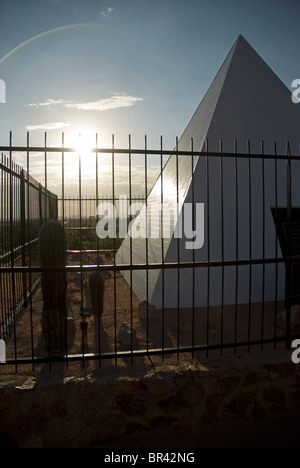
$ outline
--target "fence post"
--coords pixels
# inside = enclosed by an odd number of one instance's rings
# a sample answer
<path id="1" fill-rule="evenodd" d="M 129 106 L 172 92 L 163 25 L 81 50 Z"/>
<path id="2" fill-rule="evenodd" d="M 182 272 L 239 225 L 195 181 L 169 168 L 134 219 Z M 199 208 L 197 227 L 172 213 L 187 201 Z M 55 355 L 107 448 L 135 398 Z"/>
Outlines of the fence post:
<path id="1" fill-rule="evenodd" d="M 287 207 L 287 252 L 286 275 L 286 348 L 289 350 L 291 347 L 291 299 L 292 277 L 292 244 L 291 246 L 292 238 L 292 203 L 291 180 L 291 170 L 290 149 L 288 141 L 287 144 Z"/>
<path id="2" fill-rule="evenodd" d="M 42 203 L 42 186 L 39 182 L 39 206 L 40 222 L 40 226 L 41 226 L 43 222 L 43 218 Z"/>
<path id="3" fill-rule="evenodd" d="M 59 220 L 58 219 L 58 196 L 55 196 L 53 200 L 52 206 L 54 206 L 54 213 L 52 215 L 53 219 Z"/>
<path id="4" fill-rule="evenodd" d="M 21 232 L 21 246 L 22 267 L 26 266 L 26 216 L 25 209 L 26 211 L 25 190 L 25 175 L 24 170 L 21 171 L 20 186 L 20 210 Z M 27 308 L 27 292 L 26 275 L 26 271 L 22 275 L 23 287 L 23 291 L 24 307 Z"/>

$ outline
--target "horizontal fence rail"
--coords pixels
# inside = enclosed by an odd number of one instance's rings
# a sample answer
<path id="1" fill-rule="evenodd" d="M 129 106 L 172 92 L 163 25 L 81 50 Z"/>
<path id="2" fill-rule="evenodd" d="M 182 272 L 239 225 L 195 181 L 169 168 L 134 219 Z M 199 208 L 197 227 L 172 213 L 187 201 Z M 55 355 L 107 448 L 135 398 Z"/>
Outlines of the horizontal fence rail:
<path id="1" fill-rule="evenodd" d="M 30 146 L 28 133 L 26 146 L 13 146 L 11 133 L 9 146 L 0 146 L 0 219 L 1 232 L 0 249 L 0 300 L 1 304 L 0 337 L 6 344 L 6 365 L 31 364 L 33 368 L 44 363 L 95 360 L 102 361 L 141 357 L 190 355 L 220 351 L 246 349 L 249 353 L 253 347 L 283 344 L 289 348 L 297 333 L 292 320 L 293 307 L 300 303 L 300 234 L 300 219 L 299 156 L 290 154 L 288 142 L 286 153 L 278 155 L 274 143 L 274 154 L 265 154 L 262 142 L 260 154 L 252 154 L 248 143 L 248 152 L 240 154 L 234 141 L 232 152 L 224 152 L 221 140 L 218 152 L 208 152 L 208 141 L 203 151 L 194 151 L 192 139 L 190 148 L 182 150 L 177 138 L 174 150 L 165 150 L 161 141 L 159 150 L 147 149 L 147 138 L 143 149 L 133 149 L 130 138 L 128 148 L 115 149 L 113 137 L 111 148 L 97 148 L 97 135 L 94 148 L 84 152 L 64 145 L 64 134 L 61 146 L 47 146 L 47 134 L 44 146 Z M 43 238 L 43 228 L 55 220 L 63 229 L 63 240 L 54 233 Z M 54 345 L 56 325 L 64 346 L 58 351 Z M 49 312 L 49 294 L 58 300 Z M 58 251 L 64 252 L 58 261 Z"/>

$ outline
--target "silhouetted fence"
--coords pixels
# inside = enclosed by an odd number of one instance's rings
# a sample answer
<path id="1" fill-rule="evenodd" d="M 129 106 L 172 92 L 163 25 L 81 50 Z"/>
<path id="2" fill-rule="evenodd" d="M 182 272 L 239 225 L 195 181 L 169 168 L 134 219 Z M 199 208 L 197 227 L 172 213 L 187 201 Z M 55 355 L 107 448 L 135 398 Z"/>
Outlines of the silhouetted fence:
<path id="1" fill-rule="evenodd" d="M 297 332 L 291 319 L 292 306 L 299 303 L 300 215 L 299 156 L 290 155 L 288 143 L 286 154 L 277 155 L 274 143 L 274 154 L 263 154 L 251 154 L 249 143 L 248 153 L 238 153 L 236 141 L 232 152 L 223 153 L 220 141 L 220 152 L 194 151 L 192 141 L 189 151 L 179 150 L 178 141 L 174 150 L 164 150 L 162 143 L 158 150 L 148 150 L 146 139 L 144 149 L 133 149 L 129 139 L 129 147 L 124 149 L 94 147 L 84 158 L 74 148 L 58 147 L 13 147 L 0 147 L 3 153 L 0 165 L 1 253 L 1 331 L 0 336 L 7 342 L 7 364 L 36 364 L 55 361 L 78 361 L 112 359 L 159 356 L 190 354 L 218 350 L 222 354 L 227 349 L 251 349 L 255 346 L 265 349 L 268 344 L 275 348 L 281 341 L 288 348 Z M 41 273 L 50 271 L 58 273 L 64 271 L 67 279 L 66 349 L 58 354 L 43 343 L 40 324 L 43 307 L 43 298 L 38 283 Z M 66 238 L 66 264 L 49 267 L 41 265 L 38 249 L 39 229 L 49 219 L 57 219 L 64 227 Z M 30 176 L 32 153 L 40 154 L 44 187 Z M 91 275 L 98 274 L 97 288 L 104 284 L 103 311 L 95 305 L 95 290 L 91 289 Z M 14 153 L 26 155 L 27 171 L 12 163 Z M 82 169 L 88 157 L 92 158 L 87 181 Z M 67 156 L 76 168 L 76 176 L 67 172 Z M 54 195 L 52 184 L 58 184 L 61 196 Z M 108 176 L 105 183 L 100 182 L 105 172 Z M 187 248 L 187 243 L 195 241 L 193 248 Z M 50 172 L 59 167 L 55 177 Z M 51 166 L 49 153 L 55 163 Z M 51 192 L 47 187 L 51 180 Z"/>
<path id="2" fill-rule="evenodd" d="M 30 267 L 38 264 L 38 258 L 37 245 L 40 226 L 47 217 L 57 218 L 57 196 L 47 190 L 18 165 L 12 161 L 12 151 L 9 158 L 2 153 L 0 163 L 0 232 L 1 236 L 0 245 L 0 267 L 7 270 L 1 271 L 0 296 L 1 309 L 0 324 L 0 337 L 6 337 L 16 325 L 18 319 L 23 309 L 27 306 L 33 292 L 37 286 L 40 276 L 36 273 L 31 274 Z M 22 267 L 22 272 L 14 272 L 15 267 Z"/>

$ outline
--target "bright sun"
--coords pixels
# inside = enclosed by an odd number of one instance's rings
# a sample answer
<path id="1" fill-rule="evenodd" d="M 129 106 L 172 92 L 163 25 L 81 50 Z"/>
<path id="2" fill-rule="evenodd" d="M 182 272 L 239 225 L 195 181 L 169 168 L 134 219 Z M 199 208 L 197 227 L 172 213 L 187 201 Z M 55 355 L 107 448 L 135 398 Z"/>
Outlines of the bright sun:
<path id="1" fill-rule="evenodd" d="M 96 148 L 96 133 L 89 129 L 85 128 L 79 128 L 75 130 L 72 130 L 69 134 L 67 138 L 67 146 L 74 148 L 76 152 L 80 154 L 81 156 L 90 153 L 93 148 Z M 99 148 L 103 147 L 103 139 L 97 135 L 97 147 Z"/>
<path id="2" fill-rule="evenodd" d="M 65 155 L 66 161 L 66 174 L 71 177 L 75 177 L 78 172 L 78 158 L 80 155 L 82 175 L 90 175 L 95 173 L 96 163 L 96 153 L 91 151 L 92 149 L 105 147 L 105 142 L 102 136 L 91 130 L 87 128 L 78 128 L 73 130 L 66 136 L 65 147 L 74 148 L 77 158 L 74 158 L 74 153 L 69 153 Z M 100 166 L 99 173 L 105 169 Z M 99 161 L 99 154 L 98 159 Z"/>

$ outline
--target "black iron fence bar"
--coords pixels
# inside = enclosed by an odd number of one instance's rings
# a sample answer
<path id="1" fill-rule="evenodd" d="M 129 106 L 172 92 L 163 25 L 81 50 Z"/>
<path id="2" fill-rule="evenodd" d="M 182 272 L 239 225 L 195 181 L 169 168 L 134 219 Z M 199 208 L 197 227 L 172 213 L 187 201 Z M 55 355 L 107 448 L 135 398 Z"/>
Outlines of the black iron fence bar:
<path id="1" fill-rule="evenodd" d="M 161 135 L 160 142 L 160 162 L 161 184 L 161 204 L 163 207 L 164 198 L 164 194 L 163 189 L 164 183 L 163 160 L 163 140 Z M 165 342 L 165 338 L 164 334 L 165 326 L 165 301 L 164 294 L 162 294 L 162 320 L 161 324 L 162 330 L 162 347 L 164 350 Z M 162 238 L 161 247 L 161 253 L 162 263 L 164 263 L 165 254 L 164 243 L 164 242 Z M 166 270 L 162 269 L 162 291 L 166 290 L 165 289 L 165 271 Z M 164 221 L 163 210 L 161 210 L 160 220 L 161 222 L 161 226 L 165 225 L 164 224 Z M 162 357 L 162 361 L 164 359 L 163 355 Z"/>
<path id="2" fill-rule="evenodd" d="M 22 170 L 22 177 L 20 183 L 20 209 L 21 231 L 21 249 L 22 265 L 25 266 L 26 264 L 26 246 L 25 248 L 26 240 L 26 186 L 24 173 Z M 26 274 L 23 274 L 23 293 L 24 301 L 27 296 Z M 23 306 L 27 307 L 27 301 L 25 301 Z"/>
<path id="3" fill-rule="evenodd" d="M 276 281 L 275 290 L 275 299 L 274 322 L 274 339 L 276 339 L 277 335 L 277 326 L 276 328 L 278 309 L 278 302 L 279 290 L 278 286 L 279 272 L 278 264 L 276 264 L 275 271 L 275 283 Z M 275 157 L 274 162 L 275 184 L 275 205 L 276 211 L 278 208 L 278 170 L 277 151 L 277 147 L 275 142 L 274 144 L 274 153 Z M 275 247 L 275 256 L 278 257 L 279 252 L 279 248 L 277 238 L 277 234 L 275 231 L 274 235 Z M 276 349 L 276 340 L 274 343 L 274 349 Z"/>
<path id="4" fill-rule="evenodd" d="M 14 247 L 14 212 L 15 198 L 14 187 L 15 185 L 13 181 L 14 173 L 12 156 L 13 152 L 10 149 L 9 156 L 9 167 L 10 165 L 9 181 L 10 185 L 9 190 L 9 202 L 10 200 L 9 212 L 10 220 L 9 218 L 10 232 L 10 244 L 11 254 L 10 258 L 11 274 L 12 296 L 12 307 L 13 311 L 16 311 L 16 297 L 15 293 L 16 289 L 15 274 L 14 270 L 15 261 L 13 253 Z M 14 312 L 13 317 L 14 343 L 14 354 L 17 358 L 17 345 L 16 322 L 16 315 Z M 10 132 L 10 148 L 12 145 L 12 132 Z M 15 369 L 17 372 L 17 367 Z"/>
<path id="5" fill-rule="evenodd" d="M 178 137 L 176 137 L 176 181 L 177 215 L 177 219 L 179 216 L 179 161 L 178 148 L 179 150 L 178 141 Z M 177 291 L 177 348 L 179 347 L 180 331 L 180 289 L 178 286 Z M 179 238 L 178 236 L 177 243 L 177 259 L 178 265 L 180 262 L 180 245 Z M 177 268 L 177 283 L 179 286 L 180 282 L 180 270 L 181 269 Z M 177 359 L 179 359 L 179 353 L 177 353 Z"/>
<path id="6" fill-rule="evenodd" d="M 80 201 L 79 202 L 79 224 L 80 228 L 79 233 L 79 238 L 80 246 L 82 246 L 82 229 L 81 231 L 82 225 L 82 186 L 81 181 L 82 183 L 81 170 L 81 155 L 79 152 L 78 157 L 78 185 L 79 197 Z M 85 317 L 82 313 L 81 322 L 81 342 L 82 354 L 85 355 Z M 83 310 L 83 295 L 84 291 L 83 284 L 83 272 L 80 268 L 80 300 L 81 310 Z M 81 248 L 80 253 L 80 266 L 83 267 L 83 254 Z M 79 140 L 81 137 L 79 134 Z"/>
<path id="7" fill-rule="evenodd" d="M 32 285 L 33 277 L 32 279 L 32 274 L 29 270 L 28 278 L 29 284 L 29 289 L 30 293 L 28 298 L 29 300 L 30 322 L 31 350 L 31 356 L 34 357 L 35 352 L 34 348 L 34 344 L 33 309 L 32 299 L 33 293 L 35 289 L 35 286 L 39 284 L 41 277 L 39 276 Z M 30 227 L 30 206 L 31 202 L 30 187 L 29 178 L 30 180 L 30 139 L 29 132 L 27 132 L 27 174 L 23 174 L 27 176 L 27 208 L 26 206 L 27 212 L 27 234 L 29 240 L 31 236 Z M 29 241 L 28 250 L 28 264 L 30 268 L 32 264 L 32 251 L 31 244 Z M 34 363 L 32 366 L 34 372 Z M 38 238 L 35 242 L 37 243 Z"/>
<path id="8" fill-rule="evenodd" d="M 172 263 L 139 264 L 105 265 L 70 265 L 63 267 L 59 266 L 51 267 L 31 266 L 31 268 L 19 266 L 9 267 L 0 267 L 0 273 L 5 273 L 18 272 L 23 273 L 26 271 L 36 272 L 51 271 L 62 271 L 71 272 L 75 271 L 84 272 L 91 272 L 99 270 L 104 272 L 113 271 L 130 271 L 130 269 L 137 270 L 153 270 L 185 268 L 189 268 L 193 267 L 198 268 L 205 268 L 239 266 L 279 264 L 285 263 L 286 259 L 280 258 L 271 258 L 269 259 L 236 260 L 231 260 L 225 261 L 195 262 L 194 264 L 190 262 Z M 293 256 L 291 260 L 300 260 L 300 256 Z"/>
<path id="9" fill-rule="evenodd" d="M 98 152 L 96 152 L 95 157 L 95 163 L 96 179 L 95 183 L 96 183 L 95 187 L 96 191 L 96 206 L 98 206 L 99 192 L 98 171 L 98 162 L 99 156 Z M 97 332 L 98 350 L 98 354 L 102 353 L 101 352 L 101 348 L 100 327 L 100 320 L 98 320 L 97 323 Z M 99 252 L 99 239 L 97 235 L 97 238 L 97 265 L 98 267 L 100 263 Z M 98 150 L 98 133 L 96 136 L 96 147 Z M 99 217 L 97 212 L 96 218 L 96 222 L 98 223 Z M 101 367 L 101 359 L 99 359 L 99 367 Z M 99 283 L 99 269 L 98 271 L 98 285 Z"/>
<path id="10" fill-rule="evenodd" d="M 234 167 L 235 189 L 235 239 L 236 237 L 235 246 L 235 257 L 238 261 L 239 253 L 239 220 L 238 211 L 239 207 L 238 200 L 238 160 L 237 156 L 235 156 L 234 161 Z M 239 274 L 239 267 L 236 263 L 235 274 L 235 302 L 234 335 L 234 341 L 237 342 L 237 331 L 238 325 L 237 327 L 238 315 L 238 291 L 239 277 L 238 272 Z M 235 155 L 237 154 L 237 140 L 234 140 L 234 151 Z M 234 351 L 237 352 L 237 349 L 235 345 Z"/>
<path id="11" fill-rule="evenodd" d="M 148 229 L 148 197 L 147 199 L 148 191 L 148 183 L 147 172 L 148 165 L 147 142 L 147 136 L 145 136 L 145 144 L 144 142 L 145 150 L 144 160 L 145 168 L 145 181 L 144 179 L 145 187 L 145 193 L 144 191 L 145 199 L 145 206 L 146 214 L 145 218 L 146 218 L 145 222 L 146 226 L 146 233 Z M 149 345 L 149 270 L 146 270 L 146 299 L 147 303 L 146 318 L 146 337 L 147 349 L 148 351 Z M 148 238 L 146 238 L 146 246 L 145 244 L 146 252 L 146 262 L 148 265 L 149 255 L 149 251 Z"/>
<path id="12" fill-rule="evenodd" d="M 93 148 L 89 149 L 90 153 L 126 154 L 131 153 L 131 155 L 145 154 L 145 148 L 140 149 L 128 148 L 118 148 L 111 147 L 107 148 Z M 222 154 L 222 157 L 228 157 L 235 158 L 235 157 L 248 159 L 249 155 L 248 152 L 244 153 L 236 152 L 228 152 L 220 153 L 217 151 L 212 152 L 208 151 L 192 151 L 195 157 L 199 156 L 218 157 Z M 78 149 L 69 147 L 35 147 L 30 147 L 30 152 L 53 153 L 66 153 L 66 152 L 78 154 Z M 165 150 L 163 149 L 159 150 L 147 149 L 147 155 L 170 156 L 174 155 L 183 156 L 191 156 L 191 151 L 175 150 Z M 0 152 L 22 152 L 27 153 L 28 149 L 27 146 L 23 147 L 19 146 L 0 146 Z M 274 154 L 266 154 L 254 153 L 250 155 L 252 159 L 261 159 L 261 158 L 274 160 Z M 281 155 L 283 154 L 275 156 L 279 160 L 300 160 L 299 155 Z"/>
<path id="13" fill-rule="evenodd" d="M 62 223 L 65 229 L 65 157 L 64 150 L 61 154 L 61 177 L 62 195 L 62 199 L 57 202 L 62 201 Z M 67 335 L 67 328 L 65 334 L 66 347 L 65 351 L 66 355 L 67 358 L 68 356 Z M 65 266 L 67 261 L 66 257 L 67 253 L 65 249 L 64 250 L 64 264 Z M 62 147 L 64 148 L 65 144 L 64 137 L 64 133 L 62 133 Z M 66 361 L 66 368 L 68 368 L 68 361 Z"/>
<path id="14" fill-rule="evenodd" d="M 130 341 L 131 359 L 131 363 L 133 363 L 132 359 L 133 343 L 133 271 L 131 268 L 130 273 Z M 129 203 L 131 207 L 132 201 L 132 164 L 131 141 L 131 137 L 129 134 L 129 140 L 128 144 L 129 150 L 129 160 L 128 164 L 129 168 Z M 132 257 L 133 253 L 132 246 L 132 237 L 130 234 L 130 264 L 132 264 Z M 146 258 L 146 262 L 147 264 L 147 260 Z"/>
<path id="15" fill-rule="evenodd" d="M 220 158 L 220 195 L 221 217 L 221 257 L 223 263 L 225 258 L 224 228 L 224 175 L 223 158 Z M 222 274 L 221 297 L 221 304 L 222 302 L 221 311 L 221 318 L 220 343 L 221 347 L 220 351 L 222 357 L 223 354 L 223 344 L 224 322 L 224 308 L 225 286 L 225 275 L 224 266 L 222 266 Z M 221 153 L 223 152 L 222 143 L 222 139 L 219 142 L 219 148 Z"/>
<path id="16" fill-rule="evenodd" d="M 117 340 L 117 278 L 116 274 L 117 270 L 115 268 L 114 273 L 114 341 L 115 363 L 116 367 L 117 365 L 117 345 L 118 347 Z M 112 137 L 112 150 L 111 154 L 112 158 L 113 178 L 113 204 L 115 201 L 115 153 L 115 145 L 114 134 Z M 114 266 L 116 266 L 116 255 L 114 255 L 113 260 L 114 262 Z M 114 241 L 114 251 L 116 250 L 115 247 L 115 238 Z"/>
<path id="17" fill-rule="evenodd" d="M 195 310 L 196 292 L 195 281 L 196 283 L 195 270 L 193 267 L 192 276 L 192 345 L 194 348 L 195 342 Z M 193 139 L 191 139 L 191 167 L 192 189 L 192 206 L 195 206 L 195 197 L 194 168 L 194 164 Z M 194 233 L 195 231 L 195 210 L 192 210 L 192 229 Z M 195 262 L 195 249 L 193 249 L 192 252 L 192 259 L 193 265 Z M 194 358 L 194 351 L 192 354 L 192 358 Z"/>
<path id="18" fill-rule="evenodd" d="M 291 253 L 292 229 L 292 197 L 291 176 L 292 178 L 291 169 L 291 160 L 289 144 L 287 144 L 287 169 L 286 173 L 287 179 L 287 234 L 286 232 L 287 240 L 287 261 L 286 265 L 287 279 L 286 277 L 287 284 L 291 284 L 292 278 L 292 257 Z M 291 326 L 291 315 L 290 292 L 287 292 L 286 300 L 287 304 L 286 315 L 287 313 L 286 322 L 286 343 L 287 349 L 290 349 L 291 343 L 290 344 Z"/>
<path id="19" fill-rule="evenodd" d="M 47 134 L 45 131 L 44 140 L 44 179 L 45 189 L 47 192 Z M 47 222 L 48 216 L 48 208 L 47 197 L 45 197 L 44 200 L 45 219 Z"/>
<path id="20" fill-rule="evenodd" d="M 5 322 L 3 322 L 0 326 L 0 336 L 4 336 L 9 330 L 15 319 L 17 319 L 19 315 L 23 308 L 27 307 L 27 302 L 31 300 L 30 299 L 37 288 L 40 282 L 40 277 L 35 280 L 33 284 L 30 284 L 30 286 L 22 300 L 17 304 L 16 309 L 11 311 L 6 318 Z M 32 348 L 32 355 L 34 355 L 34 351 Z M 32 337 L 33 339 L 33 334 Z"/>
<path id="21" fill-rule="evenodd" d="M 21 172 L 18 172 L 18 166 L 12 168 L 0 162 L 0 170 L 5 172 L 9 174 L 12 173 L 15 178 L 21 180 L 24 178 L 27 185 L 41 191 L 41 193 L 50 197 L 55 200 L 57 197 L 55 194 L 50 191 L 45 189 L 41 184 L 29 175 L 28 171 L 24 171 L 23 169 L 19 168 Z M 13 153 L 16 149 L 12 149 Z"/>
<path id="22" fill-rule="evenodd" d="M 1 197 L 3 201 L 1 205 L 1 219 L 6 221 L 5 228 L 2 233 L 1 246 L 3 252 L 7 248 L 8 238 L 8 221 L 9 217 L 8 213 L 9 207 L 9 202 L 8 204 L 9 197 L 8 188 L 9 190 L 8 178 L 9 174 L 1 170 Z M 6 275 L 1 282 L 1 303 L 7 302 L 11 309 L 11 296 L 7 297 L 8 285 L 8 275 Z M 7 317 L 7 311 L 2 308 L 1 313 L 1 321 L 4 323 Z M 2 159 L 7 163 L 7 159 L 2 153 Z"/>
<path id="23" fill-rule="evenodd" d="M 6 254 L 0 255 L 0 262 L 4 260 L 12 255 L 12 253 L 15 254 L 25 247 L 29 247 L 32 245 L 30 244 L 37 243 L 39 239 L 40 238 L 36 238 L 36 239 L 31 240 L 22 245 L 18 245 L 20 246 L 14 248 L 13 252 L 10 251 L 10 250 L 5 253 Z M 18 259 L 18 257 L 15 257 L 15 259 Z"/>
<path id="24" fill-rule="evenodd" d="M 261 161 L 262 169 L 262 251 L 263 249 L 262 256 L 264 260 L 265 258 L 265 202 L 265 162 L 264 157 Z M 261 340 L 263 341 L 264 335 L 264 331 L 265 309 L 265 264 L 263 264 L 262 281 L 262 303 L 261 326 Z M 264 144 L 262 140 L 261 145 L 261 155 L 263 156 L 264 152 Z M 261 350 L 263 350 L 263 343 L 261 345 Z"/>
<path id="25" fill-rule="evenodd" d="M 209 336 L 210 316 L 209 311 L 210 313 L 210 291 L 211 277 L 210 272 L 211 274 L 210 267 L 210 202 L 209 204 L 210 196 L 210 181 L 209 177 L 210 171 L 209 172 L 208 142 L 207 138 L 205 143 L 206 149 L 205 153 L 206 173 L 206 186 L 207 208 L 207 260 L 208 265 L 207 272 L 207 304 L 206 321 L 207 319 L 206 336 L 207 342 L 209 345 Z M 208 348 L 206 355 L 208 358 Z"/>
<path id="26" fill-rule="evenodd" d="M 86 353 L 83 355 L 82 353 L 65 355 L 51 355 L 51 357 L 20 357 L 17 359 L 7 359 L 5 365 L 40 364 L 59 362 L 83 361 L 84 360 L 114 359 L 138 357 L 163 356 L 168 354 L 185 353 L 189 353 L 215 351 L 220 349 L 220 344 L 210 344 L 208 345 L 182 346 L 178 347 L 168 347 L 152 349 L 135 349 L 126 351 L 106 352 L 100 354 L 96 353 Z M 223 343 L 223 349 L 231 349 L 235 346 L 240 348 L 249 346 L 249 341 L 241 341 L 243 342 L 231 343 Z M 262 341 L 260 340 L 253 340 L 250 342 L 250 346 L 260 346 Z M 276 337 L 276 343 L 285 342 L 286 340 L 286 336 Z M 264 344 L 273 344 L 273 338 L 264 338 Z M 297 336 L 292 335 L 291 339 L 297 338 Z"/>
<path id="27" fill-rule="evenodd" d="M 22 169 L 20 173 L 16 171 L 16 168 L 12 167 L 13 168 L 8 167 L 0 162 L 0 170 L 6 172 L 10 175 L 11 175 L 16 179 L 18 179 L 22 184 L 22 180 L 28 187 L 32 187 L 37 190 L 42 194 L 40 195 L 45 195 L 49 200 L 49 198 L 56 201 L 58 199 L 57 195 L 48 190 L 44 187 L 38 182 L 26 173 L 27 172 L 23 170 Z"/>
<path id="28" fill-rule="evenodd" d="M 38 239 L 32 237 L 35 232 L 30 229 L 31 221 L 36 221 L 41 224 L 43 220 L 42 213 L 42 200 L 45 199 L 45 203 L 50 203 L 51 214 L 56 214 L 57 210 L 54 206 L 57 202 L 57 196 L 44 187 L 29 175 L 29 135 L 27 135 L 27 172 L 13 161 L 13 154 L 12 133 L 10 133 L 10 148 L 8 157 L 2 153 L 0 166 L 1 180 L 1 239 L 2 249 L 0 259 L 0 264 L 10 268 L 11 272 L 1 277 L 1 321 L 0 334 L 5 337 L 13 331 L 13 342 L 14 352 L 17 360 L 17 322 L 23 310 L 30 304 L 31 330 L 31 340 L 32 354 L 34 350 L 33 322 L 32 311 L 32 295 L 40 279 L 31 277 L 32 248 L 36 248 Z M 36 213 L 32 216 L 30 212 L 30 204 L 31 190 L 35 190 L 39 194 L 40 206 L 40 216 Z M 20 266 L 20 261 L 24 268 L 23 273 L 19 273 L 14 270 L 14 266 Z M 29 269 L 26 265 L 28 257 Z M 18 227 L 16 232 L 16 223 Z"/>
<path id="29" fill-rule="evenodd" d="M 252 260 L 252 188 L 251 165 L 251 157 L 250 146 L 250 142 L 248 139 L 247 144 L 247 148 L 249 157 L 248 158 L 248 201 L 249 199 L 248 205 L 249 215 L 248 213 L 249 231 L 249 241 L 248 245 L 249 251 L 249 259 Z M 249 280 L 249 294 L 248 298 L 249 302 L 248 313 L 248 341 L 250 341 L 251 320 L 252 298 L 252 266 L 250 263 Z M 277 251 L 276 252 L 275 257 L 278 258 Z M 250 350 L 250 344 L 248 347 L 248 353 Z M 276 246 L 277 244 L 277 238 L 276 240 Z M 277 197 L 277 190 L 276 195 Z"/>
<path id="30" fill-rule="evenodd" d="M 287 190 L 286 200 L 288 215 L 287 225 L 289 245 L 291 245 L 292 207 L 292 199 L 291 160 L 300 161 L 299 156 L 291 156 L 288 143 L 286 155 L 277 156 L 275 143 L 273 155 L 265 155 L 262 141 L 260 154 L 250 154 L 250 142 L 247 153 L 238 153 L 236 140 L 234 144 L 234 152 L 222 153 L 222 140 L 218 152 L 209 152 L 207 139 L 205 151 L 195 152 L 191 140 L 191 151 L 180 151 L 177 137 L 175 151 L 163 150 L 161 141 L 161 150 L 148 150 L 146 136 L 144 149 L 131 149 L 131 140 L 130 135 L 128 149 L 115 149 L 113 140 L 112 148 L 106 149 L 96 147 L 90 151 L 96 155 L 96 198 L 90 198 L 91 201 L 99 201 L 98 186 L 98 154 L 108 153 L 112 154 L 113 174 L 113 196 L 111 200 L 115 202 L 114 158 L 116 154 L 129 155 L 129 203 L 133 203 L 131 168 L 133 154 L 145 155 L 145 202 L 147 206 L 147 157 L 152 154 L 160 156 L 161 166 L 161 198 L 163 202 L 163 156 L 175 156 L 176 162 L 177 194 L 177 203 L 179 196 L 179 181 L 178 160 L 179 156 L 192 156 L 192 167 L 191 180 L 194 185 L 194 157 L 205 157 L 206 171 L 207 223 L 208 236 L 207 243 L 207 261 L 196 262 L 193 250 L 193 262 L 180 262 L 179 240 L 177 252 L 178 257 L 175 263 L 166 263 L 164 256 L 164 239 L 161 243 L 162 255 L 161 262 L 149 264 L 148 251 L 146 238 L 146 254 L 145 263 L 133 264 L 131 237 L 130 241 L 130 264 L 116 264 L 116 256 L 113 254 L 113 265 L 99 265 L 99 246 L 97 237 L 97 250 L 88 250 L 97 253 L 97 265 L 83 265 L 82 248 L 78 251 L 80 255 L 80 264 L 62 267 L 50 267 L 51 271 L 79 272 L 81 276 L 81 304 L 83 305 L 83 293 L 82 274 L 86 272 L 114 271 L 115 353 L 101 353 L 100 340 L 98 344 L 98 353 L 86 353 L 82 334 L 82 353 L 78 355 L 70 355 L 71 359 L 99 359 L 99 364 L 103 355 L 118 358 L 126 355 L 132 359 L 134 355 L 151 355 L 160 350 L 159 354 L 180 353 L 190 349 L 192 353 L 199 350 L 221 349 L 229 347 L 236 349 L 240 346 L 249 346 L 259 344 L 262 350 L 265 343 L 284 341 L 290 348 L 291 336 L 291 309 L 289 291 L 287 291 L 287 321 L 286 336 L 277 338 L 276 321 L 278 305 L 278 264 L 286 263 L 287 282 L 290 281 L 292 262 L 300 258 L 290 253 L 282 258 L 278 258 L 278 243 L 276 238 L 275 247 L 275 258 L 266 258 L 266 224 L 265 160 L 272 160 L 275 164 L 275 206 L 278 207 L 277 186 L 277 165 L 280 160 L 287 162 L 286 178 Z M 130 286 L 132 286 L 133 272 L 137 270 L 145 270 L 147 277 L 147 299 L 148 297 L 148 271 L 153 270 L 162 270 L 162 281 L 164 281 L 164 271 L 168 269 L 177 269 L 177 280 L 179 285 L 181 268 L 193 268 L 193 309 L 194 311 L 195 279 L 196 268 L 207 268 L 207 310 L 206 345 L 194 346 L 194 334 L 192 338 L 192 346 L 186 347 L 180 346 L 180 288 L 177 289 L 177 346 L 165 349 L 164 336 L 164 293 L 162 297 L 162 347 L 158 350 L 148 349 L 148 309 L 147 313 L 147 350 L 133 350 L 133 291 L 130 287 L 130 317 L 131 335 L 130 352 L 117 351 L 116 271 L 130 271 Z M 29 266 L 25 265 L 24 253 L 27 245 L 30 251 L 33 241 L 25 244 L 24 229 L 21 233 L 21 245 L 17 248 L 13 233 L 13 221 L 18 217 L 24 224 L 25 186 L 28 191 L 28 208 L 27 217 L 29 229 L 29 185 L 38 188 L 40 196 L 40 220 L 46 220 L 53 211 L 52 204 L 48 205 L 48 197 L 55 201 L 57 214 L 57 204 L 60 200 L 63 205 L 63 220 L 65 219 L 64 170 L 64 152 L 78 153 L 78 149 L 64 147 L 64 142 L 62 138 L 62 148 L 47 148 L 46 133 L 44 147 L 29 147 L 29 137 L 26 148 L 13 146 L 11 134 L 9 147 L 0 147 L 0 151 L 9 151 L 9 165 L 1 164 L 0 168 L 8 174 L 10 182 L 7 195 L 7 204 L 10 244 L 11 250 L 1 258 L 9 257 L 12 263 L 0 268 L 0 274 L 9 272 L 12 282 L 12 291 L 13 309 L 17 310 L 19 306 L 19 294 L 15 294 L 15 274 L 20 273 L 26 280 L 26 274 L 40 273 L 50 268 L 33 265 L 29 259 Z M 213 157 L 220 157 L 221 219 L 222 238 L 221 261 L 210 261 L 210 199 L 211 193 L 209 159 Z M 235 259 L 224 261 L 224 209 L 223 162 L 224 158 L 232 158 L 234 163 L 235 203 Z M 238 177 L 239 161 L 243 159 L 248 159 L 249 235 L 249 258 L 239 259 L 239 185 Z M 262 201 L 262 258 L 252 258 L 252 203 L 251 160 L 260 160 L 261 168 L 262 185 L 259 189 Z M 211 346 L 209 328 L 211 318 L 210 313 L 211 268 L 222 267 L 222 293 L 221 336 L 220 343 Z M 232 265 L 236 269 L 235 288 L 234 344 L 224 343 L 223 336 L 224 286 L 224 270 Z M 240 266 L 249 266 L 249 295 L 248 340 L 242 343 L 237 342 L 238 336 L 238 305 L 239 271 Z M 270 264 L 276 264 L 276 307 L 274 319 L 274 339 L 264 340 L 265 315 L 265 266 Z M 252 286 L 252 265 L 263 265 L 261 315 L 261 340 L 250 341 Z M 47 189 L 47 152 L 62 153 L 62 198 L 59 199 Z M 29 172 L 29 152 L 44 152 L 45 187 L 30 179 Z M 66 230 L 80 230 L 80 244 L 82 247 L 82 234 L 84 230 L 94 230 L 95 227 L 83 226 L 82 218 L 83 203 L 82 192 L 81 157 L 79 153 L 79 198 L 73 199 L 79 201 L 80 228 L 65 227 Z M 12 154 L 16 151 L 27 151 L 27 173 L 12 163 Z M 15 360 L 9 362 L 24 362 L 16 356 L 16 324 L 14 319 Z M 32 363 L 34 358 L 33 341 L 33 327 L 32 330 L 32 355 L 28 362 Z M 16 261 L 16 252 L 23 259 L 21 267 Z M 55 356 L 49 355 L 46 361 L 51 363 L 55 361 Z M 70 361 L 67 352 L 63 360 Z M 26 288 L 23 283 L 24 300 Z M 113 252 L 117 252 L 114 244 Z"/>

